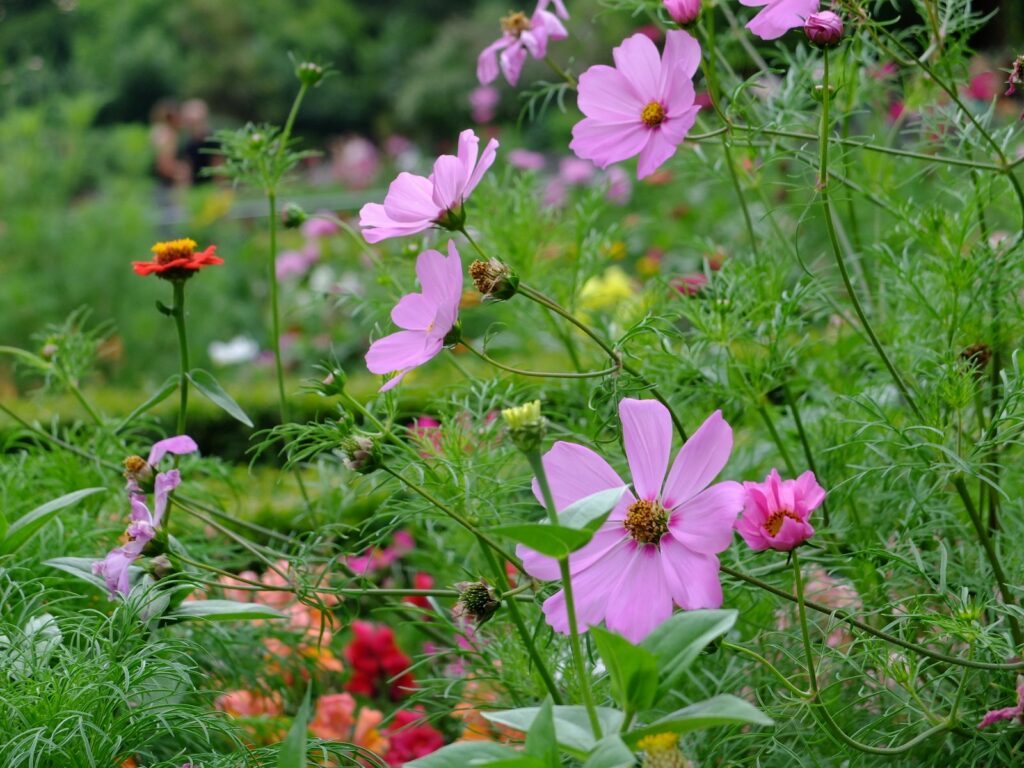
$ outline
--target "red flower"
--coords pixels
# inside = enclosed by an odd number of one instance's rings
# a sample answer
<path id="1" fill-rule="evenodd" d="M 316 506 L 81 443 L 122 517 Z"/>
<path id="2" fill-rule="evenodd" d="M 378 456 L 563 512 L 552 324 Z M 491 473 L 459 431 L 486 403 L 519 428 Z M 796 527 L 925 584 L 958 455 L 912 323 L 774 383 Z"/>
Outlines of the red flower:
<path id="1" fill-rule="evenodd" d="M 180 239 L 172 241 L 156 243 L 151 249 L 154 254 L 153 261 L 133 261 L 133 269 L 139 275 L 144 276 L 154 274 L 161 278 L 171 280 L 185 280 L 205 266 L 222 264 L 223 260 L 215 255 L 216 246 L 211 245 L 202 252 L 196 253 L 197 243 L 190 239 Z"/>
<path id="2" fill-rule="evenodd" d="M 389 738 L 391 746 L 385 757 L 390 766 L 401 766 L 407 762 L 427 755 L 441 748 L 444 744 L 444 739 L 441 733 L 425 721 L 423 709 L 398 711 L 385 731 Z"/>
<path id="3" fill-rule="evenodd" d="M 415 681 L 411 673 L 407 672 L 413 661 L 396 646 L 393 632 L 389 627 L 362 621 L 356 621 L 351 625 L 355 636 L 345 650 L 345 655 L 353 670 L 352 676 L 345 686 L 346 690 L 369 697 L 387 694 L 393 701 L 406 697 L 415 686 Z"/>
<path id="4" fill-rule="evenodd" d="M 422 572 L 417 572 L 413 578 L 413 588 L 418 589 L 431 589 L 435 583 L 433 577 L 429 574 Z M 429 609 L 430 605 L 428 597 L 424 596 L 408 596 L 403 598 L 403 601 L 424 609 Z"/>

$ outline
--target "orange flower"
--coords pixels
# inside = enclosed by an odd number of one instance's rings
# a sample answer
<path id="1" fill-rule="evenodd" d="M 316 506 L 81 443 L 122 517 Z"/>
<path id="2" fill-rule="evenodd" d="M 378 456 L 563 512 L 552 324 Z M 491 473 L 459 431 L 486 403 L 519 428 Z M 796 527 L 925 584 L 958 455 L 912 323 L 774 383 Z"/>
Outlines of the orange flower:
<path id="1" fill-rule="evenodd" d="M 215 255 L 216 246 L 211 245 L 202 252 L 196 253 L 197 243 L 188 238 L 156 243 L 151 249 L 155 257 L 150 261 L 133 261 L 133 269 L 139 275 L 144 276 L 154 274 L 163 279 L 174 280 L 185 280 L 205 266 L 222 264 L 223 260 Z"/>
<path id="2" fill-rule="evenodd" d="M 280 696 L 276 693 L 271 696 L 265 696 L 259 693 L 243 690 L 236 690 L 221 695 L 215 702 L 215 708 L 224 712 L 233 717 L 250 717 L 277 716 L 283 714 L 283 705 Z"/>
<path id="3" fill-rule="evenodd" d="M 365 706 L 355 715 L 356 703 L 350 693 L 323 695 L 317 700 L 315 715 L 308 728 L 316 737 L 327 740 L 346 741 L 362 747 L 382 756 L 389 749 L 389 740 L 382 735 L 378 727 L 383 717 L 382 712 Z"/>

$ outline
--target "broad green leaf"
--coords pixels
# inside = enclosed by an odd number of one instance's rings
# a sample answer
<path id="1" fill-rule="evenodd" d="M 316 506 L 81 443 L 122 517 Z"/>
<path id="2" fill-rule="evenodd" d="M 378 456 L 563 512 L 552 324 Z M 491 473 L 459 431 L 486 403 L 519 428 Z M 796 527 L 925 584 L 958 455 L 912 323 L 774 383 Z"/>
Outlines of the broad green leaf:
<path id="1" fill-rule="evenodd" d="M 525 743 L 525 750 L 526 754 L 536 757 L 548 768 L 560 768 L 560 759 L 556 739 L 553 715 L 553 702 L 549 694 L 542 704 L 526 736 Z"/>
<path id="2" fill-rule="evenodd" d="M 513 762 L 524 757 L 518 752 L 507 745 L 482 741 L 453 743 L 424 757 L 406 763 L 406 768 L 453 768 L 457 766 L 492 766 L 531 765 L 537 765 L 537 761 L 530 757 L 527 764 Z"/>
<path id="3" fill-rule="evenodd" d="M 588 757 L 582 768 L 633 768 L 636 764 L 636 757 L 634 753 L 616 733 L 602 739 Z"/>
<path id="4" fill-rule="evenodd" d="M 625 491 L 625 486 L 598 492 L 579 500 L 564 509 L 558 516 L 560 526 L 568 528 L 595 531 L 601 526 L 618 503 Z"/>
<path id="5" fill-rule="evenodd" d="M 258 603 L 246 603 L 229 600 L 215 599 L 184 602 L 171 611 L 165 614 L 164 618 L 170 620 L 179 620 L 202 619 L 213 621 L 229 621 L 285 618 L 284 614 Z"/>
<path id="6" fill-rule="evenodd" d="M 180 374 L 172 374 L 154 394 L 143 403 L 137 407 L 126 417 L 120 422 L 114 430 L 115 435 L 119 433 L 129 426 L 137 417 L 145 413 L 168 397 L 178 389 L 180 378 Z"/>
<path id="7" fill-rule="evenodd" d="M 103 577 L 92 573 L 92 565 L 97 561 L 91 558 L 73 557 L 61 557 L 47 560 L 42 564 L 59 569 L 82 580 L 90 583 L 106 591 L 107 587 Z M 136 566 L 129 566 L 130 579 L 133 583 L 142 571 Z"/>
<path id="8" fill-rule="evenodd" d="M 591 728 L 586 708 L 582 706 L 557 705 L 552 708 L 556 738 L 558 745 L 581 759 L 591 752 L 597 741 Z M 490 721 L 525 732 L 529 731 L 540 710 L 538 706 L 493 712 L 482 712 L 483 716 Z M 618 732 L 625 717 L 621 711 L 608 707 L 597 707 L 597 714 L 602 730 L 605 734 Z"/>
<path id="9" fill-rule="evenodd" d="M 277 768 L 307 768 L 307 735 L 310 716 L 310 692 L 308 687 L 303 702 L 296 714 L 286 737 L 281 743 L 278 755 Z"/>
<path id="10" fill-rule="evenodd" d="M 190 371 L 187 376 L 197 390 L 212 402 L 234 418 L 249 427 L 253 427 L 253 423 L 244 411 L 237 403 L 221 386 L 214 376 L 206 370 L 197 368 Z"/>
<path id="11" fill-rule="evenodd" d="M 659 701 L 680 679 L 708 643 L 726 633 L 735 623 L 738 613 L 734 610 L 696 610 L 675 614 L 660 625 L 640 643 L 640 647 L 654 654 L 657 659 L 660 678 L 655 701 Z"/>
<path id="12" fill-rule="evenodd" d="M 96 487 L 76 491 L 64 495 L 41 506 L 12 522 L 7 527 L 6 536 L 0 544 L 0 554 L 8 554 L 18 549 L 60 511 L 89 496 L 107 490 L 101 487 Z"/>
<path id="13" fill-rule="evenodd" d="M 731 695 L 720 695 L 710 699 L 694 704 L 670 714 L 651 724 L 631 731 L 625 737 L 626 743 L 635 747 L 641 738 L 648 735 L 667 733 L 682 734 L 724 725 L 772 725 L 774 721 L 756 707 L 742 699 Z"/>
<path id="14" fill-rule="evenodd" d="M 544 555 L 555 558 L 564 557 L 583 546 L 592 538 L 593 533 L 585 530 L 579 530 L 546 524 L 522 524 L 496 527 L 491 532 L 525 545 Z"/>
<path id="15" fill-rule="evenodd" d="M 650 707 L 654 702 L 658 687 L 658 666 L 657 657 L 652 653 L 634 645 L 620 636 L 597 627 L 590 629 L 591 635 L 594 639 L 599 653 L 609 673 L 614 694 L 621 707 L 630 712 L 638 712 Z"/>

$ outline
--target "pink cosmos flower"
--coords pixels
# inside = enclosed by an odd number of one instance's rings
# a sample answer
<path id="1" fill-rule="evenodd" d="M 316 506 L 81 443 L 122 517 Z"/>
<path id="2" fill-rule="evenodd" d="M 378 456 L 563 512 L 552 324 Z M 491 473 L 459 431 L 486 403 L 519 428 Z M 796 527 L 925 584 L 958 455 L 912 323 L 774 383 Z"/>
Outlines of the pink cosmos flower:
<path id="1" fill-rule="evenodd" d="M 990 711 L 986 714 L 976 727 L 979 729 L 983 729 L 996 722 L 1003 720 L 1017 720 L 1019 724 L 1024 725 L 1024 677 L 1018 676 L 1017 692 L 1018 698 L 1016 706 Z"/>
<path id="2" fill-rule="evenodd" d="M 666 10 L 674 21 L 680 25 L 686 25 L 695 21 L 700 14 L 701 10 L 701 0 L 663 0 L 663 4 Z"/>
<path id="3" fill-rule="evenodd" d="M 112 601 L 119 594 L 126 596 L 130 590 L 130 567 L 141 555 L 146 545 L 153 539 L 165 513 L 170 495 L 181 482 L 180 472 L 176 469 L 156 474 L 153 479 L 154 511 L 150 512 L 141 483 L 148 484 L 149 479 L 164 456 L 169 453 L 179 455 L 195 452 L 199 447 L 187 434 L 161 440 L 154 444 L 145 463 L 138 457 L 126 461 L 128 481 L 127 486 L 131 508 L 130 522 L 126 531 L 129 542 L 110 551 L 103 560 L 92 563 L 92 572 L 104 578 Z"/>
<path id="4" fill-rule="evenodd" d="M 374 374 L 399 373 L 380 388 L 382 392 L 394 388 L 410 370 L 427 362 L 439 353 L 444 346 L 446 337 L 455 325 L 463 288 L 463 274 L 460 256 L 453 241 L 448 241 L 448 257 L 435 250 L 424 251 L 417 259 L 416 271 L 422 292 L 405 295 L 393 309 L 391 315 L 393 322 L 403 330 L 385 337 L 373 343 L 365 356 L 368 369 Z"/>
<path id="5" fill-rule="evenodd" d="M 508 152 L 507 157 L 509 164 L 518 169 L 523 170 L 542 170 L 545 165 L 545 160 L 544 155 L 527 149 L 517 148 Z"/>
<path id="6" fill-rule="evenodd" d="M 476 88 L 470 93 L 469 100 L 472 119 L 478 124 L 485 124 L 490 122 L 494 119 L 497 107 L 500 101 L 500 95 L 497 89 L 491 86 L 484 85 Z"/>
<path id="7" fill-rule="evenodd" d="M 736 529 L 751 548 L 757 551 L 768 549 L 788 551 L 808 540 L 815 532 L 808 520 L 810 513 L 820 505 L 825 498 L 826 492 L 817 482 L 813 471 L 807 471 L 795 480 L 781 480 L 777 470 L 773 468 L 762 483 L 745 482 L 746 500 L 742 517 L 736 524 Z"/>
<path id="8" fill-rule="evenodd" d="M 547 54 L 547 45 L 550 40 L 561 40 L 569 36 L 560 20 L 569 18 L 562 0 L 539 0 L 532 18 L 521 12 L 513 12 L 501 19 L 502 36 L 480 53 L 477 63 L 477 77 L 481 85 L 487 85 L 497 79 L 500 70 L 511 87 L 516 85 L 528 54 L 541 61 Z M 546 9 L 554 1 L 555 13 Z"/>
<path id="9" fill-rule="evenodd" d="M 723 599 L 717 554 L 730 546 L 734 521 L 742 508 L 744 495 L 740 483 L 728 481 L 710 485 L 728 460 L 732 446 L 732 430 L 716 410 L 681 448 L 669 468 L 673 426 L 668 410 L 655 400 L 623 399 L 619 407 L 625 450 L 633 483 L 589 543 L 569 557 L 577 617 L 581 631 L 604 620 L 608 628 L 637 643 L 673 613 L 673 602 L 685 610 L 720 607 Z M 558 511 L 594 493 L 627 485 L 602 457 L 582 445 L 557 441 L 542 459 Z M 546 581 L 560 578 L 557 561 L 520 545 L 516 550 L 528 574 Z M 564 634 L 569 631 L 564 595 L 561 590 L 546 600 L 542 608 L 551 627 Z M 534 480 L 534 495 L 541 499 L 539 488 Z"/>
<path id="10" fill-rule="evenodd" d="M 685 30 L 672 30 L 667 33 L 664 54 L 660 58 L 655 43 L 642 34 L 634 34 L 613 50 L 615 66 L 595 65 L 579 76 L 578 105 L 586 117 L 574 126 L 570 147 L 579 157 L 591 160 L 602 168 L 639 154 L 638 178 L 644 178 L 659 168 L 675 151 L 693 125 L 700 107 L 696 105 L 692 78 L 700 63 L 701 53 L 698 42 Z"/>
<path id="11" fill-rule="evenodd" d="M 748 7 L 765 7 L 745 26 L 754 34 L 764 40 L 774 40 L 784 35 L 788 30 L 799 27 L 803 27 L 807 18 L 819 10 L 820 0 L 740 0 L 741 4 Z"/>
<path id="12" fill-rule="evenodd" d="M 429 178 L 402 171 L 391 184 L 383 204 L 367 203 L 360 211 L 360 226 L 368 243 L 375 243 L 388 238 L 418 233 L 435 225 L 446 226 L 456 223 L 461 226 L 463 204 L 478 184 L 483 175 L 494 162 L 499 144 L 496 139 L 491 139 L 478 159 L 479 139 L 470 128 L 460 134 L 457 155 L 441 155 L 435 162 Z"/>

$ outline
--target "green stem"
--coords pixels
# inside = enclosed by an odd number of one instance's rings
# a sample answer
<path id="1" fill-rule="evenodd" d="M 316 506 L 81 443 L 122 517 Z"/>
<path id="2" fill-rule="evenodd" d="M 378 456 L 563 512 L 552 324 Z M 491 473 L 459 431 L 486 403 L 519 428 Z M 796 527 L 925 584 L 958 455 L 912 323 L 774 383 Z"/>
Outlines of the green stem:
<path id="1" fill-rule="evenodd" d="M 779 434 L 771 417 L 767 410 L 763 404 L 758 404 L 758 411 L 779 451 L 790 475 L 794 478 L 798 474 L 794 463 L 791 458 L 787 448 L 784 442 Z"/>
<path id="2" fill-rule="evenodd" d="M 878 629 L 856 618 L 842 609 L 835 609 L 813 601 L 804 599 L 804 605 L 808 608 L 846 623 L 882 640 L 924 656 L 956 666 L 993 671 L 1015 671 L 1024 670 L 1024 661 L 1005 664 L 1001 663 L 981 662 L 950 656 L 907 641 Z M 757 587 L 765 591 L 790 602 L 796 602 L 796 598 L 791 594 L 758 578 L 724 564 L 720 566 L 722 572 L 734 578 Z"/>
<path id="3" fill-rule="evenodd" d="M 502 370 L 522 376 L 544 378 L 563 378 L 574 379 L 597 378 L 612 374 L 618 371 L 619 367 L 612 367 L 598 371 L 580 372 L 550 372 L 525 370 L 503 364 L 495 360 L 466 342 L 462 341 L 463 346 L 482 360 Z"/>
<path id="4" fill-rule="evenodd" d="M 734 644 L 728 641 L 721 641 L 720 647 L 740 653 L 749 657 L 760 663 L 769 669 L 775 676 L 789 691 L 802 698 L 811 698 L 812 692 L 803 690 L 790 682 L 788 678 L 767 659 L 754 651 L 745 647 Z"/>
<path id="5" fill-rule="evenodd" d="M 185 280 L 173 280 L 173 287 L 174 303 L 172 309 L 172 315 L 175 321 L 178 336 L 180 357 L 179 361 L 180 377 L 179 382 L 180 398 L 177 425 L 177 434 L 182 435 L 186 433 L 187 414 L 189 387 L 188 375 L 190 370 L 188 345 L 185 315 Z"/>
<path id="6" fill-rule="evenodd" d="M 268 282 L 270 287 L 271 309 L 271 339 L 274 355 L 280 419 L 282 424 L 287 423 L 288 419 L 288 409 L 284 381 L 284 374 L 280 344 L 279 289 L 276 272 L 277 246 L 277 212 L 276 195 L 275 191 L 269 191 L 267 195 L 269 222 L 269 243 Z"/>
<path id="7" fill-rule="evenodd" d="M 806 616 L 806 608 L 804 594 L 804 586 L 799 558 L 796 549 L 790 552 L 797 600 L 798 615 L 801 631 L 802 640 L 804 647 L 805 661 L 810 684 L 811 700 L 816 699 L 819 691 L 814 662 L 814 653 L 810 638 L 808 624 Z"/>
<path id="8" fill-rule="evenodd" d="M 854 289 L 841 247 L 839 243 L 829 196 L 828 158 L 830 126 L 829 54 L 826 48 L 823 52 L 824 69 L 822 93 L 822 110 L 819 141 L 820 152 L 818 186 L 820 193 L 824 217 L 833 253 L 845 287 L 862 327 L 904 398 L 918 420 L 924 421 L 924 416 L 918 406 L 915 398 L 883 347 L 866 315 Z"/>
<path id="9" fill-rule="evenodd" d="M 580 641 L 568 555 L 558 558 L 569 628 L 570 646 L 576 669 L 578 684 L 588 715 L 595 739 L 600 740 L 603 736 L 587 674 Z M 543 497 L 548 516 L 552 525 L 558 525 L 557 510 L 541 457 L 540 449 L 536 448 L 525 453 L 533 470 Z"/>
<path id="10" fill-rule="evenodd" d="M 788 384 L 783 383 L 782 388 L 788 406 L 792 414 L 808 467 L 814 474 L 817 480 L 821 481 L 809 442 L 796 401 L 792 394 Z M 822 504 L 823 520 L 826 528 L 829 524 L 829 513 L 826 499 Z"/>
<path id="11" fill-rule="evenodd" d="M 547 55 L 544 60 L 547 65 L 560 77 L 566 81 L 570 88 L 575 90 L 578 89 L 578 83 L 577 78 L 555 62 L 550 55 Z"/>

